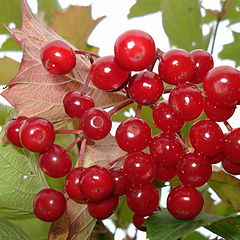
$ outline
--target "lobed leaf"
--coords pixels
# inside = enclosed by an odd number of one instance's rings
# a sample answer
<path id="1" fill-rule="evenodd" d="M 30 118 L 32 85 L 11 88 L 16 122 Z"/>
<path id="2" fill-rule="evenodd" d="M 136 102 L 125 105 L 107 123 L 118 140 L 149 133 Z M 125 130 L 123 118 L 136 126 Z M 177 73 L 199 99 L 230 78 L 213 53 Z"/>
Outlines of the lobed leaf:
<path id="1" fill-rule="evenodd" d="M 33 200 L 37 192 L 44 188 L 48 187 L 47 183 L 42 172 L 39 167 L 36 159 L 34 154 L 27 151 L 23 149 L 15 147 L 10 144 L 0 144 L 0 173 L 1 171 L 0 180 L 0 214 L 6 216 L 15 216 L 24 215 L 32 213 L 32 208 Z"/>
<path id="2" fill-rule="evenodd" d="M 136 17 L 145 15 L 153 13 L 160 11 L 161 0 L 137 0 L 137 2 L 131 7 L 130 12 L 128 15 L 128 18 Z"/>
<path id="3" fill-rule="evenodd" d="M 6 99 L 19 111 L 19 115 L 29 116 L 27 117 L 40 116 L 54 123 L 56 127 L 61 127 L 71 120 L 65 113 L 62 102 L 63 98 L 68 91 L 76 90 L 80 90 L 87 78 L 90 65 L 88 59 L 82 56 L 77 55 L 77 65 L 72 72 L 66 75 L 53 75 L 47 72 L 42 65 L 39 54 L 41 46 L 48 41 L 56 39 L 62 39 L 51 29 L 46 29 L 41 25 L 39 24 L 30 11 L 25 0 L 22 0 L 23 8 L 23 24 L 21 29 L 9 30 L 14 38 L 23 48 L 23 58 L 19 69 L 16 75 L 8 84 L 6 88 L 1 95 Z M 126 99 L 125 95 L 121 93 L 108 93 L 97 89 L 91 85 L 88 90 L 88 95 L 92 96 L 97 106 L 106 107 L 114 105 Z"/>
<path id="4" fill-rule="evenodd" d="M 92 19 L 91 12 L 91 6 L 84 7 L 82 6 L 70 6 L 63 12 L 56 11 L 52 16 L 51 20 L 52 24 L 51 25 L 56 32 L 62 37 L 71 43 L 76 47 L 81 50 L 90 51 L 87 42 L 88 38 L 93 30 L 96 26 L 104 17 L 101 17 L 95 20 Z M 96 52 L 98 51 L 98 49 L 91 48 L 91 51 Z"/>
<path id="5" fill-rule="evenodd" d="M 181 0 L 183 1 L 175 0 L 162 0 L 161 3 L 162 14 L 163 22 L 163 26 L 168 37 L 171 45 L 190 51 L 198 48 L 207 49 L 207 46 L 204 45 L 203 36 L 201 29 L 201 24 L 202 24 L 199 1 L 197 0 Z"/>
<path id="6" fill-rule="evenodd" d="M 0 217 L 0 239 L 3 240 L 31 240 L 25 233 L 16 226 L 4 218 Z"/>

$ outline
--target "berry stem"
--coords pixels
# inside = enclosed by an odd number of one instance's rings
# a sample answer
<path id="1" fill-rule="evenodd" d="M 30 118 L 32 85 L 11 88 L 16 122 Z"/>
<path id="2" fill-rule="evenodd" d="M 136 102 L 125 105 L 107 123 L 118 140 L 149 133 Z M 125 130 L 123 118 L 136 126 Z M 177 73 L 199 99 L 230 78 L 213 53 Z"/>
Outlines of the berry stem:
<path id="1" fill-rule="evenodd" d="M 168 89 L 164 89 L 164 93 L 170 93 L 173 88 L 166 88 Z"/>
<path id="2" fill-rule="evenodd" d="M 156 56 L 157 54 L 156 58 L 159 60 L 161 60 L 161 58 L 164 53 L 165 52 L 161 51 L 158 47 L 157 49 L 157 53 Z"/>
<path id="3" fill-rule="evenodd" d="M 55 134 L 80 134 L 83 132 L 80 130 L 55 130 Z"/>
<path id="4" fill-rule="evenodd" d="M 225 126 L 229 132 L 233 130 L 233 128 L 228 121 L 225 121 L 223 122 Z"/>
<path id="5" fill-rule="evenodd" d="M 133 100 L 129 99 L 125 101 L 117 106 L 116 106 L 108 112 L 108 115 L 111 116 L 115 114 L 115 113 L 119 111 L 123 108 L 133 103 Z"/>
<path id="6" fill-rule="evenodd" d="M 76 53 L 74 54 L 79 54 L 87 56 L 91 56 L 94 57 L 99 58 L 100 56 L 94 53 L 86 51 L 78 50 L 73 51 Z"/>
<path id="7" fill-rule="evenodd" d="M 135 117 L 138 118 L 139 118 L 140 114 L 141 114 L 142 106 L 143 105 L 138 104 L 136 111 Z"/>
<path id="8" fill-rule="evenodd" d="M 78 163 L 78 167 L 82 167 L 83 163 L 84 152 L 85 152 L 86 147 L 86 143 L 87 139 L 83 139 L 83 142 L 82 140 L 79 154 Z"/>
<path id="9" fill-rule="evenodd" d="M 126 154 L 114 160 L 108 164 L 107 163 L 106 168 L 110 168 L 111 167 L 120 161 L 124 160 L 129 154 L 129 153 Z"/>
<path id="10" fill-rule="evenodd" d="M 66 150 L 66 152 L 67 152 L 71 151 L 73 147 L 81 141 L 81 137 L 79 136 L 77 137 L 76 138 L 71 144 L 70 144 Z"/>
<path id="11" fill-rule="evenodd" d="M 81 93 L 84 95 L 86 95 L 90 81 L 90 76 L 88 75 L 86 80 L 81 90 Z"/>

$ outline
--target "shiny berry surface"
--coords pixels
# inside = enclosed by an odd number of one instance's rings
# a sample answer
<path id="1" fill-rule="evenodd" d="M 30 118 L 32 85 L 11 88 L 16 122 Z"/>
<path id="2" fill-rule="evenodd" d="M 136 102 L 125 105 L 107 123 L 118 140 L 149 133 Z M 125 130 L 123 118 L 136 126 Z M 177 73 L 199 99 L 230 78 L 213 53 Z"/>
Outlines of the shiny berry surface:
<path id="1" fill-rule="evenodd" d="M 65 149 L 58 145 L 54 144 L 50 148 L 39 156 L 39 164 L 43 172 L 47 175 L 54 178 L 58 178 L 63 177 L 67 175 L 71 169 L 72 165 L 72 161 Z"/>
<path id="2" fill-rule="evenodd" d="M 212 69 L 208 72 L 203 82 L 203 88 L 206 95 L 207 100 L 214 104 L 215 105 L 222 107 L 227 106 L 232 106 L 236 104 L 240 99 L 240 73 L 235 68 L 228 66 L 220 66 Z"/>
<path id="3" fill-rule="evenodd" d="M 96 201 L 104 198 L 111 194 L 114 188 L 114 181 L 113 177 L 109 171 L 105 168 L 95 165 L 92 166 L 84 170 L 84 172 L 82 173 L 79 185 L 80 186 L 80 190 L 83 194 L 85 196 L 90 200 L 92 201 Z"/>
<path id="4" fill-rule="evenodd" d="M 183 83 L 187 81 L 191 78 L 193 74 L 195 69 L 195 65 L 194 61 L 189 52 L 186 51 L 182 49 L 172 49 L 163 54 L 160 62 L 158 68 L 159 73 L 164 82 L 165 82 L 172 85 L 177 85 Z"/>
<path id="5" fill-rule="evenodd" d="M 140 151 L 147 147 L 149 145 L 149 141 L 151 137 L 151 129 L 148 123 L 141 119 L 137 118 L 131 118 L 124 121 L 118 126 L 115 137 L 118 145 L 121 149 L 127 152 L 135 152 Z"/>
<path id="6" fill-rule="evenodd" d="M 140 216 L 136 214 L 134 214 L 133 219 L 133 223 L 136 228 L 141 231 L 146 231 L 147 229 L 147 227 L 143 226 L 144 221 L 150 216 Z"/>
<path id="7" fill-rule="evenodd" d="M 125 173 L 124 172 L 123 168 L 118 168 L 117 167 L 109 169 L 109 171 L 112 175 L 114 180 L 114 186 L 113 193 L 114 195 L 118 195 L 120 196 L 125 194 L 127 190 L 128 184 Z"/>
<path id="8" fill-rule="evenodd" d="M 156 163 L 162 165 L 173 165 L 177 164 L 179 160 L 182 156 L 184 152 L 184 149 L 182 144 L 179 140 L 174 134 L 166 133 L 163 133 L 156 135 L 151 139 L 149 147 L 151 155 L 156 159 Z"/>
<path id="9" fill-rule="evenodd" d="M 150 215 L 157 209 L 159 200 L 159 194 L 155 186 L 150 183 L 146 185 L 134 185 L 130 187 L 126 195 L 126 198 L 128 206 L 132 211 L 138 215 L 144 216 L 148 216 Z"/>
<path id="10" fill-rule="evenodd" d="M 161 96 L 163 92 L 164 89 L 162 81 L 159 75 L 153 72 L 148 71 L 144 71 L 136 74 L 131 77 L 130 79 L 128 93 L 129 93 L 131 98 L 138 104 L 143 105 L 151 105 L 155 103 Z"/>
<path id="11" fill-rule="evenodd" d="M 55 40 L 47 42 L 45 45 L 42 46 L 40 54 L 40 57 L 44 67 L 46 68 L 46 70 L 52 74 L 66 74 L 70 72 L 75 67 L 76 63 L 76 57 L 74 52 L 72 48 L 65 42 L 61 40 Z"/>
<path id="12" fill-rule="evenodd" d="M 198 87 L 192 84 L 188 83 L 184 83 L 174 88 L 171 92 L 169 96 L 169 103 L 172 108 L 172 109 L 179 119 L 183 120 L 184 121 L 191 121 L 199 117 L 203 110 L 204 104 L 204 100 L 200 90 Z"/>
<path id="13" fill-rule="evenodd" d="M 92 82 L 97 88 L 103 90 L 108 91 L 112 91 L 117 89 L 121 86 L 126 82 L 128 81 L 129 73 L 129 71 L 122 69 L 115 61 L 113 56 L 105 56 L 99 58 L 91 65 L 89 75 Z"/>
<path id="14" fill-rule="evenodd" d="M 103 199 L 96 201 L 88 201 L 87 205 L 88 209 L 88 211 L 92 217 L 96 218 L 94 219 L 102 220 L 110 217 L 118 206 L 119 198 L 119 197 L 115 195 L 111 195 Z"/>
<path id="15" fill-rule="evenodd" d="M 235 104 L 234 106 L 224 107 L 217 106 L 213 104 L 206 100 L 205 99 L 204 110 L 204 111 L 207 117 L 212 120 L 218 122 L 226 121 L 227 120 L 234 114 L 236 108 Z"/>
<path id="16" fill-rule="evenodd" d="M 11 119 L 7 124 L 5 132 L 8 140 L 9 141 L 14 145 L 18 147 L 22 147 L 19 137 L 20 126 L 21 126 L 23 122 L 28 118 L 20 115 L 19 117 Z"/>
<path id="17" fill-rule="evenodd" d="M 112 126 L 112 122 L 108 114 L 102 109 L 97 107 L 93 107 L 85 111 L 80 121 L 81 128 L 85 135 L 89 138 L 95 140 L 99 140 L 105 137 L 109 134 L 110 131 Z"/>
<path id="18" fill-rule="evenodd" d="M 72 199 L 77 202 L 82 203 L 86 202 L 87 199 L 86 198 L 82 193 L 80 190 L 79 185 L 81 175 L 84 170 L 84 168 L 82 167 L 77 167 L 69 172 L 66 178 L 65 187 L 66 191 L 71 199 Z"/>
<path id="19" fill-rule="evenodd" d="M 20 141 L 23 147 L 33 152 L 43 152 L 47 150 L 51 147 L 54 142 L 55 138 L 55 133 L 53 125 L 48 120 L 38 117 L 33 117 L 24 121 L 21 126 L 20 129 L 19 133 Z"/>
<path id="20" fill-rule="evenodd" d="M 146 184 L 150 182 L 155 178 L 156 171 L 156 167 L 155 160 L 150 156 L 152 155 L 142 152 L 134 152 L 136 153 L 132 153 L 125 159 L 123 168 L 129 183 L 130 184 L 137 184 L 135 183 L 142 184 Z"/>
<path id="21" fill-rule="evenodd" d="M 94 102 L 92 98 L 88 96 L 82 94 L 81 92 L 77 91 L 70 91 L 72 92 L 67 93 L 64 98 L 63 100 L 63 104 L 65 112 L 71 117 L 76 118 L 81 118 L 84 112 L 89 109 L 93 107 L 94 107 Z"/>
<path id="22" fill-rule="evenodd" d="M 47 222 L 51 222 L 56 220 L 60 218 L 64 213 L 67 207 L 66 199 L 64 197 L 62 193 L 56 190 L 52 189 L 43 189 L 37 194 L 34 200 L 33 209 L 35 215 L 40 219 Z"/>
<path id="23" fill-rule="evenodd" d="M 207 158 L 211 161 L 212 164 L 215 164 L 221 162 L 225 157 L 224 153 L 223 152 L 219 152 L 219 153 L 213 156 Z"/>
<path id="24" fill-rule="evenodd" d="M 240 164 L 235 163 L 231 161 L 226 158 L 225 157 L 222 161 L 222 166 L 225 171 L 233 175 L 239 175 L 240 173 Z"/>
<path id="25" fill-rule="evenodd" d="M 195 84 L 197 84 L 202 83 L 208 71 L 213 68 L 214 64 L 214 62 L 212 56 L 205 50 L 201 49 L 197 49 L 190 52 L 191 57 L 192 57 L 196 67 L 194 73 L 192 77 L 189 81 Z"/>
<path id="26" fill-rule="evenodd" d="M 178 162 L 177 169 L 177 175 L 182 183 L 185 185 L 188 185 L 194 187 L 198 187 L 203 185 L 210 179 L 212 171 L 211 161 L 209 159 L 202 155 L 195 152 L 191 152 L 184 155 L 182 159 Z"/>
<path id="27" fill-rule="evenodd" d="M 231 161 L 235 163 L 240 164 L 240 128 L 237 128 L 233 130 L 225 135 L 225 140 L 223 146 L 223 151 L 227 158 Z"/>
<path id="28" fill-rule="evenodd" d="M 155 126 L 156 127 L 160 129 L 164 132 L 174 133 L 180 131 L 180 130 L 184 125 L 185 122 L 178 118 L 175 113 L 174 113 L 167 100 L 163 100 L 156 106 L 154 107 L 153 112 L 153 118 Z"/>
<path id="29" fill-rule="evenodd" d="M 195 150 L 196 150 L 206 156 L 213 156 L 220 152 L 221 151 L 224 139 L 224 136 L 221 129 L 217 123 L 213 121 L 206 119 L 202 120 L 200 120 L 192 125 L 189 133 L 190 141 Z"/>
<path id="30" fill-rule="evenodd" d="M 201 211 L 203 207 L 204 201 L 202 196 L 201 193 L 194 188 L 189 186 L 179 186 L 170 191 L 170 192 L 167 199 L 167 207 L 169 212 L 175 217 L 179 219 L 189 219 L 193 218 L 198 215 Z"/>
<path id="31" fill-rule="evenodd" d="M 147 33 L 143 31 L 139 30 L 128 30 L 120 35 L 116 40 L 114 47 L 115 58 L 117 63 L 123 68 L 130 71 L 140 71 L 146 69 L 154 63 L 156 56 L 156 50 L 154 41 L 151 36 Z"/>
<path id="32" fill-rule="evenodd" d="M 157 167 L 155 179 L 157 179 L 159 181 L 169 181 L 174 177 L 176 176 L 177 169 L 175 165 L 159 165 L 158 163 Z"/>

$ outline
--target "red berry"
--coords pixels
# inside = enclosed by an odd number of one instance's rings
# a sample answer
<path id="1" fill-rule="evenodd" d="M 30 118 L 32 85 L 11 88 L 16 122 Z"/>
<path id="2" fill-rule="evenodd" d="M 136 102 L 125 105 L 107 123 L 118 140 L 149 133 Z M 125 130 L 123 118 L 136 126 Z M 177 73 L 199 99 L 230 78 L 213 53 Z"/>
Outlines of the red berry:
<path id="1" fill-rule="evenodd" d="M 228 66 L 220 66 L 212 69 L 208 72 L 203 82 L 203 87 L 208 101 L 214 104 L 215 105 L 222 107 L 227 107 L 232 106 L 237 104 L 240 99 L 240 74 L 238 70 L 232 67 Z"/>
<path id="2" fill-rule="evenodd" d="M 202 83 L 208 71 L 213 68 L 214 64 L 212 56 L 206 51 L 202 49 L 197 49 L 192 51 L 191 50 L 190 54 L 194 61 L 196 67 L 194 73 L 192 77 L 189 81 L 195 84 L 197 84 Z"/>
<path id="3" fill-rule="evenodd" d="M 89 109 L 93 107 L 94 107 L 94 102 L 92 98 L 88 96 L 84 95 L 80 92 L 76 91 L 72 91 L 68 93 L 67 93 L 64 98 L 63 101 L 64 108 L 66 113 L 67 114 L 71 117 L 76 118 L 81 118 L 84 112 Z"/>
<path id="4" fill-rule="evenodd" d="M 19 137 L 19 134 L 20 128 L 22 124 L 27 118 L 28 117 L 20 116 L 19 117 L 11 119 L 7 124 L 6 129 L 6 136 L 8 140 L 9 141 L 14 145 L 18 147 L 22 147 Z"/>
<path id="5" fill-rule="evenodd" d="M 160 62 L 158 68 L 159 73 L 164 82 L 165 82 L 172 85 L 177 85 L 181 83 L 183 83 L 189 80 L 192 76 L 194 72 L 195 68 L 195 64 L 192 57 L 191 56 L 188 52 L 182 49 L 173 49 L 163 54 Z"/>
<path id="6" fill-rule="evenodd" d="M 236 128 L 225 135 L 225 140 L 223 146 L 223 151 L 227 158 L 231 161 L 237 164 L 240 164 L 240 128 Z"/>
<path id="7" fill-rule="evenodd" d="M 88 211 L 92 217 L 93 217 L 97 219 L 102 220 L 110 217 L 118 206 L 119 198 L 119 197 L 115 195 L 111 195 L 103 199 L 96 201 L 88 201 L 87 205 L 88 207 Z"/>
<path id="8" fill-rule="evenodd" d="M 139 30 L 129 30 L 120 35 L 117 39 L 114 46 L 114 50 L 116 62 L 123 68 L 130 71 L 140 71 L 146 69 L 150 66 L 153 65 L 156 57 L 156 52 L 154 40 L 152 38 L 149 34 L 143 31 Z"/>
<path id="9" fill-rule="evenodd" d="M 81 128 L 85 135 L 89 138 L 94 140 L 98 140 L 102 139 L 108 135 L 111 129 L 112 125 L 111 119 L 110 118 L 108 114 L 102 109 L 97 107 L 93 107 L 85 111 L 80 121 Z"/>
<path id="10" fill-rule="evenodd" d="M 132 118 L 124 121 L 118 126 L 115 137 L 118 144 L 121 149 L 127 152 L 135 152 L 140 151 L 147 147 L 149 145 L 149 141 L 151 137 L 151 129 L 148 123 L 141 119 L 137 118 Z"/>
<path id="11" fill-rule="evenodd" d="M 118 89 L 128 81 L 129 73 L 129 71 L 127 71 L 121 68 L 115 61 L 113 56 L 107 56 L 99 58 L 91 65 L 91 66 L 89 74 L 91 80 L 94 85 L 98 88 L 102 90 L 108 91 L 112 91 Z"/>
<path id="12" fill-rule="evenodd" d="M 70 72 L 75 67 L 76 63 L 76 57 L 74 52 L 70 46 L 65 42 L 61 40 L 52 40 L 54 41 L 47 42 L 41 49 L 40 55 L 43 65 L 46 69 L 46 70 L 52 74 L 66 74 Z"/>
<path id="13" fill-rule="evenodd" d="M 184 185 L 188 185 L 194 187 L 198 187 L 204 185 L 210 179 L 212 171 L 212 168 L 210 160 L 204 156 L 195 152 L 191 152 L 193 153 L 188 153 L 183 156 L 179 161 L 177 167 L 177 174 L 180 180 Z"/>
<path id="14" fill-rule="evenodd" d="M 150 215 L 157 209 L 159 200 L 159 194 L 155 186 L 150 183 L 146 185 L 135 185 L 131 186 L 127 192 L 126 197 L 128 206 L 132 211 L 138 215 L 143 216 L 148 216 Z"/>
<path id="15" fill-rule="evenodd" d="M 175 165 L 157 165 L 157 169 L 155 178 L 159 181 L 170 181 L 174 176 L 175 178 L 176 174 L 177 169 Z"/>
<path id="16" fill-rule="evenodd" d="M 109 172 L 112 174 L 114 181 L 115 184 L 114 185 L 113 193 L 114 195 L 118 195 L 120 196 L 125 194 L 127 190 L 128 185 L 127 181 L 126 176 L 123 169 L 115 167 L 116 168 L 109 169 Z"/>
<path id="17" fill-rule="evenodd" d="M 236 106 L 222 107 L 217 106 L 213 104 L 206 100 L 205 99 L 204 111 L 207 117 L 212 120 L 218 122 L 226 121 L 233 115 L 236 108 Z"/>
<path id="18" fill-rule="evenodd" d="M 184 83 L 184 84 L 179 85 L 172 90 L 169 96 L 169 103 L 172 108 L 172 109 L 179 119 L 183 120 L 184 121 L 190 121 L 194 120 L 199 117 L 203 110 L 204 104 L 204 100 L 200 90 L 198 87 L 192 84 L 188 83 Z"/>
<path id="19" fill-rule="evenodd" d="M 147 229 L 147 227 L 143 226 L 142 226 L 144 222 L 149 216 L 140 216 L 136 214 L 134 214 L 133 219 L 133 223 L 136 228 L 141 231 L 146 231 Z"/>
<path id="20" fill-rule="evenodd" d="M 224 136 L 221 129 L 218 124 L 213 121 L 206 119 L 202 120 L 200 120 L 192 125 L 189 133 L 190 141 L 193 147 L 199 152 L 206 156 L 213 156 L 220 152 L 222 148 Z"/>
<path id="21" fill-rule="evenodd" d="M 219 152 L 219 153 L 213 156 L 207 158 L 211 161 L 212 164 L 215 164 L 221 162 L 225 157 L 224 153 L 223 152 Z"/>
<path id="22" fill-rule="evenodd" d="M 151 139 L 149 147 L 151 155 L 156 159 L 156 163 L 162 165 L 176 165 L 182 156 L 184 152 L 184 149 L 182 144 L 179 140 L 174 134 L 166 133 L 163 133 L 156 135 Z"/>
<path id="23" fill-rule="evenodd" d="M 169 212 L 175 217 L 179 219 L 189 219 L 193 218 L 198 215 L 201 211 L 203 207 L 204 201 L 202 196 L 201 193 L 194 188 L 189 186 L 178 186 L 170 191 L 170 192 L 167 199 L 167 207 Z"/>
<path id="24" fill-rule="evenodd" d="M 147 184 L 152 181 L 155 177 L 156 171 L 156 165 L 154 159 L 150 156 L 152 155 L 142 152 L 134 152 L 136 153 L 131 153 L 125 160 L 123 168 L 129 183 L 132 184 L 143 184 L 141 185 Z"/>
<path id="25" fill-rule="evenodd" d="M 80 190 L 83 194 L 85 196 L 90 200 L 92 201 L 96 201 L 104 198 L 111 194 L 114 188 L 114 180 L 110 172 L 106 169 L 102 167 L 95 165 L 94 165 L 90 167 L 86 169 L 85 169 L 81 176 L 79 186 L 80 186 Z"/>
<path id="26" fill-rule="evenodd" d="M 130 78 L 129 87 L 129 92 L 130 96 L 137 104 L 144 105 L 151 105 L 155 103 L 161 96 L 163 92 L 164 89 L 162 81 L 159 76 L 159 75 L 153 72 L 147 71 L 143 71 L 145 72 L 141 72 L 134 75 Z"/>
<path id="27" fill-rule="evenodd" d="M 19 135 L 22 146 L 27 149 L 33 152 L 43 152 L 47 150 L 51 147 L 54 142 L 55 138 L 55 133 L 53 125 L 48 120 L 38 117 L 33 117 L 24 121 L 21 126 L 20 129 Z"/>
<path id="28" fill-rule="evenodd" d="M 174 133 L 180 131 L 180 130 L 184 125 L 185 122 L 179 119 L 173 111 L 169 104 L 167 100 L 163 100 L 156 106 L 154 107 L 153 112 L 153 118 L 155 126 L 156 127 L 160 129 L 164 132 Z"/>
<path id="29" fill-rule="evenodd" d="M 80 190 L 79 184 L 82 172 L 84 171 L 84 168 L 82 167 L 77 167 L 69 172 L 66 178 L 65 188 L 67 193 L 68 193 L 69 197 L 75 201 L 81 203 L 85 203 L 87 200 L 85 196 L 84 196 Z"/>
<path id="30" fill-rule="evenodd" d="M 63 177 L 67 175 L 71 169 L 72 165 L 72 161 L 70 157 L 65 150 L 65 149 L 58 145 L 54 144 L 50 148 L 39 156 L 39 164 L 43 172 L 47 175 L 54 178 L 58 178 Z"/>
<path id="31" fill-rule="evenodd" d="M 224 158 L 222 161 L 222 166 L 225 171 L 233 175 L 239 175 L 240 173 L 240 164 L 238 164 L 229 160 L 230 159 Z"/>
<path id="32" fill-rule="evenodd" d="M 64 197 L 62 193 L 56 190 L 52 189 L 43 189 L 37 194 L 34 200 L 33 209 L 35 215 L 40 219 L 47 222 L 51 222 L 56 220 L 60 218 L 64 213 L 67 207 L 66 199 Z"/>

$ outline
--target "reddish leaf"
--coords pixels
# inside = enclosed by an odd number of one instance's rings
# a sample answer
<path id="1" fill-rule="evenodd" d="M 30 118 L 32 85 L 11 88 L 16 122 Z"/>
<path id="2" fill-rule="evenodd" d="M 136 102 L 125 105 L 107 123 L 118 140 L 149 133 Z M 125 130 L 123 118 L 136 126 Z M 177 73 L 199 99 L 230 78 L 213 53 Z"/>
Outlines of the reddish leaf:
<path id="1" fill-rule="evenodd" d="M 22 6 L 23 12 L 22 29 L 17 29 L 9 30 L 13 37 L 23 48 L 23 58 L 19 69 L 14 78 L 8 83 L 7 87 L 1 95 L 11 103 L 19 111 L 19 115 L 24 115 L 29 117 L 36 116 L 40 116 L 47 119 L 56 124 L 56 127 L 60 127 L 70 120 L 68 116 L 65 114 L 62 103 L 63 98 L 66 93 L 72 90 L 80 90 L 87 77 L 90 65 L 87 59 L 82 56 L 77 55 L 77 65 L 72 72 L 66 75 L 58 76 L 52 75 L 45 70 L 40 60 L 39 53 L 41 47 L 46 41 L 57 39 L 63 39 L 50 28 L 46 29 L 36 20 L 30 11 L 25 0 L 22 0 L 23 8 Z M 97 106 L 105 107 L 114 105 L 126 99 L 125 95 L 121 93 L 107 93 L 90 86 L 89 88 L 88 95 L 91 95 L 94 99 Z"/>

